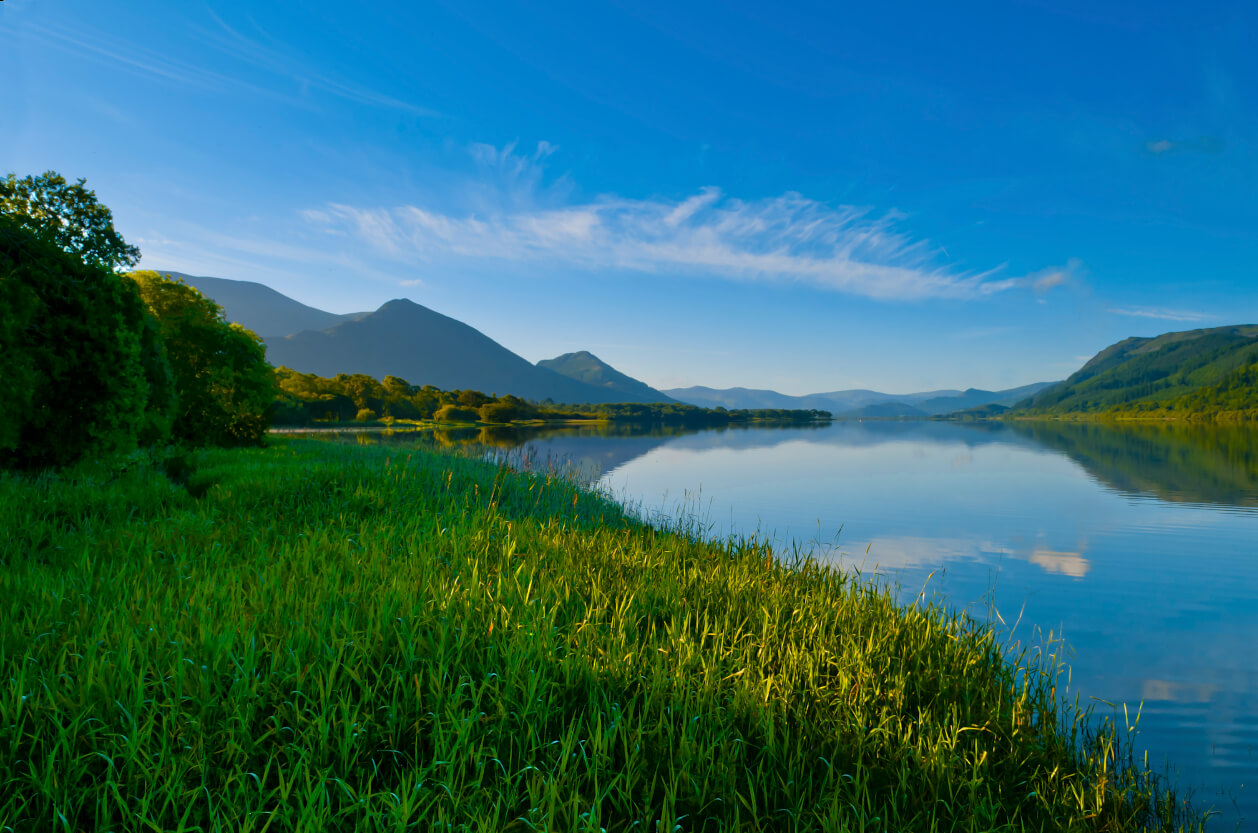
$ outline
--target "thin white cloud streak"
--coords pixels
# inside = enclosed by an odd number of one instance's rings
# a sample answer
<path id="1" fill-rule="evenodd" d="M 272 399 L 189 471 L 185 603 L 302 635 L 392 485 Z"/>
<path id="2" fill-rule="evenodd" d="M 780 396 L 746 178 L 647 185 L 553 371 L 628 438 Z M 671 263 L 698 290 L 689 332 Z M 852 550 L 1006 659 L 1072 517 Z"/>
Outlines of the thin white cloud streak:
<path id="1" fill-rule="evenodd" d="M 220 93 L 241 91 L 309 110 L 313 103 L 307 97 L 249 81 L 235 75 L 209 69 L 136 44 L 93 31 L 76 32 L 65 27 L 52 28 L 29 22 L 22 33 L 31 39 L 72 54 L 118 65 L 131 72 L 175 83 L 181 87 Z M 307 62 L 261 45 L 234 30 L 211 12 L 212 17 L 227 35 L 209 34 L 211 45 L 240 62 L 292 82 L 299 90 L 314 89 L 363 105 L 398 110 L 428 117 L 440 115 L 434 111 L 324 74 L 310 68 Z"/>
<path id="2" fill-rule="evenodd" d="M 159 265 L 194 275 L 199 269 L 201 274 L 245 280 L 259 280 L 261 275 L 274 274 L 290 279 L 300 274 L 291 270 L 292 264 L 306 264 L 324 268 L 335 267 L 347 275 L 371 279 L 385 286 L 417 286 L 421 279 L 410 277 L 401 280 L 398 273 L 378 271 L 367 266 L 356 255 L 342 251 L 329 251 L 315 247 L 278 243 L 272 240 L 222 234 L 190 223 L 183 223 L 176 240 L 162 235 L 139 236 L 135 240 L 142 250 L 141 269 L 152 269 Z M 275 266 L 259 265 L 259 258 L 272 262 Z"/>
<path id="3" fill-rule="evenodd" d="M 77 56 L 83 55 L 109 63 L 115 63 L 132 72 L 176 83 L 180 86 L 215 92 L 224 92 L 233 87 L 270 98 L 285 98 L 272 91 L 230 76 L 170 58 L 160 53 L 97 33 L 78 35 L 64 28 L 52 29 L 28 22 L 24 31 L 25 36 Z"/>
<path id="4" fill-rule="evenodd" d="M 1145 142 L 1145 149 L 1150 153 L 1156 155 L 1185 152 L 1212 153 L 1218 153 L 1224 150 L 1224 142 L 1217 137 L 1209 136 L 1203 136 L 1197 139 L 1182 141 L 1163 138 L 1159 140 Z"/>
<path id="5" fill-rule="evenodd" d="M 268 46 L 234 29 L 210 9 L 209 13 L 221 32 L 202 32 L 210 44 L 229 56 L 260 69 L 295 82 L 302 88 L 313 88 L 358 103 L 382 108 L 399 110 L 421 116 L 430 117 L 439 115 L 434 111 L 390 96 L 373 89 L 336 78 L 314 69 L 310 62 L 299 56 L 290 48 L 263 32 L 266 37 L 274 46 Z"/>
<path id="6" fill-rule="evenodd" d="M 1112 308 L 1107 310 L 1110 313 L 1124 316 L 1183 322 L 1199 322 L 1211 320 L 1216 317 L 1205 313 L 1185 310 L 1178 310 L 1159 308 Z"/>
<path id="7" fill-rule="evenodd" d="M 747 281 L 800 282 L 826 289 L 878 299 L 972 298 L 1026 286 L 1042 292 L 1062 281 L 1039 274 L 1018 278 L 992 279 L 997 270 L 963 274 L 932 265 L 927 241 L 913 240 L 893 228 L 894 214 L 876 218 L 867 210 L 849 206 L 832 207 L 794 193 L 756 201 L 738 200 L 711 186 L 681 200 L 604 197 L 587 203 L 554 208 L 527 206 L 485 213 L 456 215 L 414 205 L 391 208 L 363 208 L 338 203 L 302 212 L 302 217 L 323 230 L 346 231 L 380 253 L 398 260 L 456 258 L 548 262 L 592 270 L 629 270 L 652 273 L 670 271 Z M 529 180 L 530 175 L 524 167 L 512 178 Z"/>

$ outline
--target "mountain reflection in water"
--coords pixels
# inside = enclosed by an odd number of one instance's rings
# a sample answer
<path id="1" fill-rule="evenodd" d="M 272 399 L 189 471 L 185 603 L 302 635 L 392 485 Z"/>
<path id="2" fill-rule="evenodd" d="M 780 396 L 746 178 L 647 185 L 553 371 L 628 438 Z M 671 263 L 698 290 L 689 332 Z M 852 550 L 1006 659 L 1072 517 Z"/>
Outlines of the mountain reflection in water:
<path id="1" fill-rule="evenodd" d="M 765 448 L 807 437 L 809 442 L 856 447 L 918 439 L 975 447 L 996 442 L 1059 452 L 1081 466 L 1100 485 L 1115 492 L 1169 501 L 1258 508 L 1258 426 L 1167 423 L 1110 423 L 1039 421 L 959 423 L 918 421 L 871 421 L 803 425 L 766 423 L 709 429 L 651 424 L 623 424 L 512 426 L 473 426 L 445 429 L 365 429 L 345 428 L 284 432 L 296 436 L 314 436 L 358 443 L 415 443 L 450 448 L 528 452 L 519 459 L 535 464 L 569 467 L 581 480 L 591 484 L 633 460 L 666 445 L 689 450 L 708 448 Z"/>

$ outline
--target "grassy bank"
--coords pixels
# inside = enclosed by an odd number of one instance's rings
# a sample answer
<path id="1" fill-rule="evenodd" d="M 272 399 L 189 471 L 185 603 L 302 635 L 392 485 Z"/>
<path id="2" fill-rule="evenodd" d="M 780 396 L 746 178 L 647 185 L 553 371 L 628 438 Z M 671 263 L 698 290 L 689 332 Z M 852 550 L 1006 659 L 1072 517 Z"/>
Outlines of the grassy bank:
<path id="1" fill-rule="evenodd" d="M 786 569 L 758 542 L 711 543 L 637 523 L 613 503 L 554 477 L 521 475 L 457 457 L 281 440 L 265 450 L 203 452 L 157 467 L 139 459 L 126 469 L 0 482 L 0 830 L 400 831 L 405 830 L 869 830 L 1177 830 L 1186 810 L 1125 755 L 1113 731 L 1086 732 L 1080 713 L 1059 717 L 1054 660 L 1032 651 L 1009 658 L 993 634 L 930 606 L 898 607 L 887 592 L 814 566 Z"/>

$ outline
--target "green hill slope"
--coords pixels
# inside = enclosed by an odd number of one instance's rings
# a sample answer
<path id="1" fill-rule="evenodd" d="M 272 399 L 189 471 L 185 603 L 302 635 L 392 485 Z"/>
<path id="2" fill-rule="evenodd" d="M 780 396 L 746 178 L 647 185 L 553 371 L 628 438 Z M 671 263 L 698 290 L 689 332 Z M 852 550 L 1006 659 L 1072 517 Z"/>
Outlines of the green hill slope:
<path id="1" fill-rule="evenodd" d="M 675 402 L 672 398 L 638 380 L 618 371 L 588 351 L 578 351 L 539 361 L 536 365 L 603 390 L 629 395 L 629 401 L 662 402 Z"/>
<path id="2" fill-rule="evenodd" d="M 1169 333 L 1153 338 L 1129 338 L 1106 348 L 1065 381 L 1045 389 L 1016 406 L 1014 415 L 1042 414 L 1046 415 L 1165 412 L 1204 415 L 1258 409 L 1258 325 L 1243 325 Z"/>

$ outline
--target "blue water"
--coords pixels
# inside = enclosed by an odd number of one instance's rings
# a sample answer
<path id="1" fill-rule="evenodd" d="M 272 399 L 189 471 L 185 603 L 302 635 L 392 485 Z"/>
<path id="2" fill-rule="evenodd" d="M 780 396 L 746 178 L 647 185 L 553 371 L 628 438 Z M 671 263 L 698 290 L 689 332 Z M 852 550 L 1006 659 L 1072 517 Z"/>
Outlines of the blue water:
<path id="1" fill-rule="evenodd" d="M 802 552 L 895 584 L 906 601 L 924 590 L 1005 630 L 1007 640 L 1031 647 L 1064 638 L 1070 693 L 1121 723 L 1139 713 L 1136 744 L 1157 771 L 1168 771 L 1181 795 L 1191 790 L 1196 807 L 1215 811 L 1211 831 L 1258 830 L 1258 429 L 1157 426 L 1025 425 L 912 422 L 845 422 L 822 427 L 767 428 L 679 433 L 614 427 L 612 437 L 590 429 L 541 432 L 468 431 L 453 440 L 518 447 L 514 455 L 535 465 L 562 463 L 646 516 L 696 523 L 710 536 L 757 534 L 771 540 L 784 555 Z"/>
<path id="2" fill-rule="evenodd" d="M 1195 805 L 1217 811 L 1211 830 L 1258 829 L 1258 508 L 1258 481 L 1236 452 L 1254 439 L 1242 433 L 1219 449 L 1208 434 L 1136 436 L 1137 461 L 1113 453 L 1099 465 L 1089 454 L 1114 438 L 1105 435 L 1078 446 L 1069 426 L 1065 442 L 1047 443 L 1026 434 L 950 423 L 836 423 L 822 430 L 745 430 L 662 438 L 646 451 L 631 438 L 540 438 L 529 443 L 533 454 L 606 463 L 589 478 L 645 514 L 698 521 L 713 535 L 756 533 L 777 542 L 784 552 L 800 550 L 897 583 L 908 599 L 925 588 L 980 617 L 1006 623 L 1011 638 L 1029 646 L 1064 637 L 1072 691 L 1102 714 L 1139 716 L 1137 744 L 1157 770 L 1168 768 L 1181 792 L 1192 790 Z"/>

